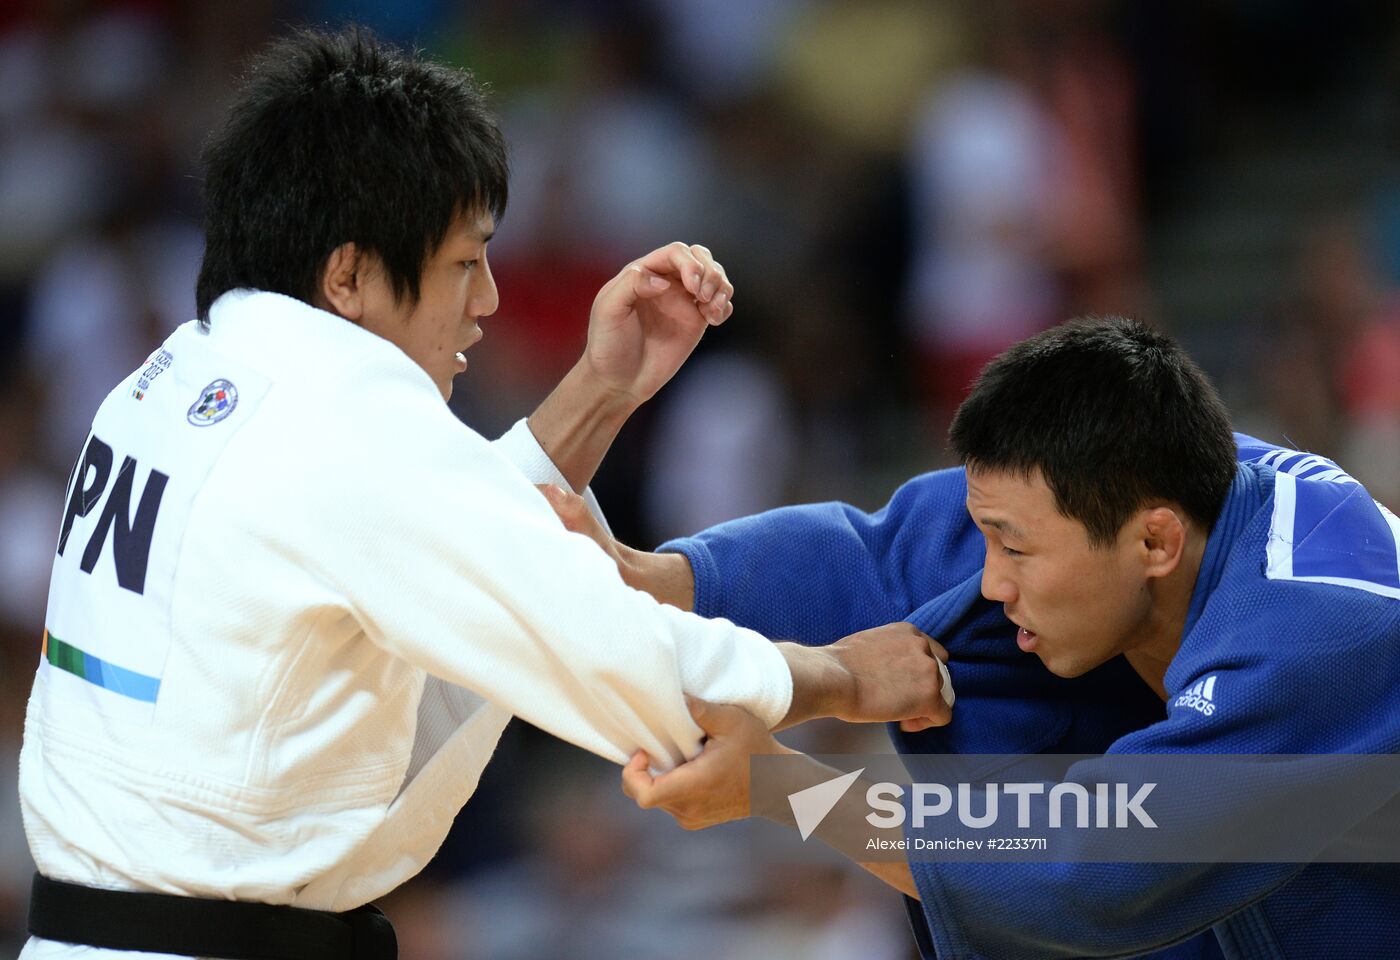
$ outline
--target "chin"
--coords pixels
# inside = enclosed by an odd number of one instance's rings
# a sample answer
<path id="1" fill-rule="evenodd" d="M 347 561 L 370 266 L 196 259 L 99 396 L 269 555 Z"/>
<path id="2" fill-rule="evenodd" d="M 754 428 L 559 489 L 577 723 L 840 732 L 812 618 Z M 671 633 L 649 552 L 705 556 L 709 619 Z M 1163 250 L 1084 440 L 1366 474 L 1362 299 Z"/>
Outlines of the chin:
<path id="1" fill-rule="evenodd" d="M 1040 658 L 1047 670 L 1056 676 L 1067 679 L 1078 677 L 1089 671 L 1091 666 L 1062 658 L 1050 656 L 1040 653 Z"/>

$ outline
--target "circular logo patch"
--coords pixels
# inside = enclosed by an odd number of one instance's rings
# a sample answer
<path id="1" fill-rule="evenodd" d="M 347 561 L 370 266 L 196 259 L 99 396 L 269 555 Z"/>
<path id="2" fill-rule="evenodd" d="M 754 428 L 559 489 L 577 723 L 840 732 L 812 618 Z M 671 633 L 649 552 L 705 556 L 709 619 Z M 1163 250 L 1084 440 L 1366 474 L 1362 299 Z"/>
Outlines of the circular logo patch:
<path id="1" fill-rule="evenodd" d="M 187 418 L 193 426 L 208 426 L 223 420 L 232 413 L 237 404 L 238 396 L 235 386 L 229 380 L 219 379 L 209 384 L 201 393 L 200 398 L 188 409 Z"/>

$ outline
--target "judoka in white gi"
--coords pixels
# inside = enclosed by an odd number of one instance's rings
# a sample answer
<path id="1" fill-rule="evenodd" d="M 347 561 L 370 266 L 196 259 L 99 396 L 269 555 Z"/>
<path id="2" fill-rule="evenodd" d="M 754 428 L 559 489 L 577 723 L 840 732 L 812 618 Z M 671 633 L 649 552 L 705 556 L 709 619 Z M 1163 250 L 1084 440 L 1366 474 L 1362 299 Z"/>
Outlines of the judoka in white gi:
<path id="1" fill-rule="evenodd" d="M 683 694 L 739 704 L 774 726 L 825 713 L 856 720 L 946 723 L 938 646 L 906 624 L 859 634 L 836 646 L 812 651 L 663 605 L 624 585 L 610 561 L 585 537 L 565 532 L 535 482 L 583 489 L 622 422 L 672 376 L 708 326 L 730 317 L 732 286 L 706 248 L 673 243 L 629 264 L 596 298 L 585 355 L 535 414 L 492 444 L 454 418 L 443 402 L 498 300 L 486 248 L 507 200 L 503 140 L 468 76 L 388 50 L 361 33 L 305 33 L 281 41 L 257 60 L 205 155 L 207 248 L 198 291 L 201 318 L 182 326 L 106 398 L 74 466 L 54 565 L 43 650 L 27 714 L 20 775 L 25 828 L 41 874 L 88 887 L 349 911 L 404 883 L 433 856 L 513 714 L 619 763 L 639 749 L 674 764 L 701 748 Z M 153 956 L 32 939 L 23 958 Z"/>

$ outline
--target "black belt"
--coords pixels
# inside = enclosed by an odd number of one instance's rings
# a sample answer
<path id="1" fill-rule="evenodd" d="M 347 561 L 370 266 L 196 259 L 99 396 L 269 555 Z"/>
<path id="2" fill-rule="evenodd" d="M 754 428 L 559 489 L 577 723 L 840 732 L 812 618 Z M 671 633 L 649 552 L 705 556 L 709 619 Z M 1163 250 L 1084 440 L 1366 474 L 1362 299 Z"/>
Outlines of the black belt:
<path id="1" fill-rule="evenodd" d="M 35 874 L 28 917 L 28 932 L 43 939 L 104 948 L 236 960 L 397 960 L 397 946 L 392 924 L 371 904 L 343 914 L 268 904 L 100 889 L 54 880 Z"/>

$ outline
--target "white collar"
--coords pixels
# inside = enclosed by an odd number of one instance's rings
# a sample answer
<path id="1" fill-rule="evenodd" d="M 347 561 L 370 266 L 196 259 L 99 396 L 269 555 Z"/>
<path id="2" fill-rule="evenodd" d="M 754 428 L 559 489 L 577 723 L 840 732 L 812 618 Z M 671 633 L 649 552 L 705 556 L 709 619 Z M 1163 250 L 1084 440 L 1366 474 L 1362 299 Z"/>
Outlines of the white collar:
<path id="1" fill-rule="evenodd" d="M 319 369 L 330 371 L 365 366 L 393 375 L 411 375 L 438 396 L 438 389 L 428 374 L 395 344 L 339 316 L 283 294 L 244 288 L 224 292 L 210 307 L 209 341 L 219 350 L 263 370 L 276 379 L 307 376 Z"/>

